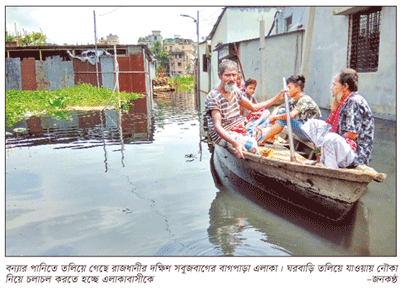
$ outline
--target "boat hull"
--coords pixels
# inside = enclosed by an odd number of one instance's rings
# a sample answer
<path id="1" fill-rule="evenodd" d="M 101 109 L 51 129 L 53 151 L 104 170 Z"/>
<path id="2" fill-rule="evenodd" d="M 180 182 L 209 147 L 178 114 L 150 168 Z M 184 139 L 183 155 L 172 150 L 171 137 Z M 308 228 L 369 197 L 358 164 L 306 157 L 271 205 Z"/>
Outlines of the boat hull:
<path id="1" fill-rule="evenodd" d="M 215 168 L 220 178 L 229 177 L 235 177 L 261 189 L 266 193 L 284 200 L 297 206 L 329 219 L 336 221 L 341 221 L 357 202 L 362 193 L 373 178 L 362 175 L 347 175 L 337 171 L 337 169 L 319 168 L 312 166 L 274 160 L 248 153 L 245 153 L 245 159 L 239 159 L 228 149 L 215 145 L 213 159 Z"/>

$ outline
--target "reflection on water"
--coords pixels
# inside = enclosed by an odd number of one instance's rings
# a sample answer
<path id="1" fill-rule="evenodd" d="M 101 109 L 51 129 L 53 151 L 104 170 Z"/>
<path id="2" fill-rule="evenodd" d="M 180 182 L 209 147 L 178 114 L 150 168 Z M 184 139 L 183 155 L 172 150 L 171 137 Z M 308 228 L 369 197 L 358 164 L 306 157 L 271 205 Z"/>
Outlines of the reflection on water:
<path id="1" fill-rule="evenodd" d="M 219 167 L 215 167 L 212 159 L 210 164 L 216 186 L 220 189 L 218 197 L 224 197 L 225 213 L 232 216 L 231 223 L 243 223 L 243 218 L 250 223 L 246 226 L 250 225 L 266 235 L 269 243 L 279 245 L 294 256 L 309 255 L 329 256 L 334 255 L 359 255 L 366 256 L 370 255 L 369 249 L 367 224 L 361 204 L 352 209 L 347 217 L 340 223 L 333 222 L 306 211 L 272 196 L 267 195 L 260 189 L 242 181 L 234 175 L 225 175 Z M 271 189 L 287 189 L 276 185 L 276 183 L 271 183 Z M 232 250 L 231 241 L 227 241 L 227 246 Z M 332 247 L 328 249 L 323 246 L 328 243 Z M 224 242 L 222 237 L 217 237 L 218 241 Z M 235 228 L 240 229 L 240 225 Z"/>
<path id="2" fill-rule="evenodd" d="M 154 100 L 158 107 L 156 117 L 157 127 L 162 128 L 166 125 L 173 123 L 177 123 L 181 125 L 187 121 L 198 120 L 198 113 L 195 109 L 195 105 L 194 94 L 181 91 L 177 91 L 174 93 L 159 93 L 154 99 Z"/>
<path id="3" fill-rule="evenodd" d="M 271 243 L 268 231 L 253 225 L 258 223 L 252 221 L 256 215 L 249 215 L 249 210 L 244 209 L 241 199 L 227 191 L 221 190 L 217 195 L 212 204 L 209 212 L 210 216 L 210 225 L 207 231 L 209 235 L 210 242 L 220 248 L 224 256 L 290 256 L 291 252 L 275 244 Z M 252 242 L 256 239 L 259 243 Z"/>
<path id="4" fill-rule="evenodd" d="M 6 145 L 6 255 L 63 255 L 154 256 L 162 246 L 172 243 L 179 247 L 188 247 L 181 253 L 194 256 L 213 251 L 206 233 L 210 203 L 215 196 L 215 189 L 208 168 L 208 162 L 202 159 L 202 143 L 199 137 L 198 113 L 193 109 L 194 93 L 172 93 L 155 97 L 154 111 L 149 110 L 145 103 L 133 102 L 128 111 L 70 111 L 68 119 L 58 119 L 51 117 L 32 117 L 7 130 Z"/>
<path id="5" fill-rule="evenodd" d="M 389 174 L 386 183 L 370 185 L 357 205 L 343 222 L 337 224 L 325 221 L 273 198 L 267 197 L 257 188 L 246 185 L 231 175 L 222 175 L 216 171 L 208 145 L 202 140 L 200 114 L 196 111 L 194 93 L 174 92 L 157 95 L 154 99 L 154 110 L 149 109 L 145 101 L 132 103 L 128 111 L 70 111 L 68 119 L 32 116 L 6 131 L 6 255 L 63 256 L 301 256 L 395 255 L 395 237 L 395 163 L 392 127 L 384 126 L 385 132 L 379 131 L 373 163 L 380 171 Z"/>
<path id="6" fill-rule="evenodd" d="M 73 149 L 80 149 L 89 148 L 100 145 L 105 141 L 110 145 L 115 144 L 120 144 L 122 135 L 124 144 L 134 144 L 149 143 L 153 141 L 154 129 L 152 126 L 151 113 L 147 110 L 145 98 L 141 98 L 130 105 L 129 111 L 116 112 L 115 110 L 70 111 L 67 119 L 59 119 L 48 116 L 32 116 L 22 121 L 15 126 L 6 130 L 6 144 L 8 149 L 19 147 L 33 146 L 64 143 L 68 145 L 58 147 L 58 149 L 68 148 Z"/>
<path id="7" fill-rule="evenodd" d="M 130 103 L 128 111 L 103 110 L 73 111 L 69 112 L 67 119 L 61 119 L 48 116 L 32 116 L 23 120 L 14 127 L 7 129 L 6 134 L 6 149 L 10 152 L 12 148 L 59 144 L 65 144 L 52 148 L 57 150 L 62 149 L 89 149 L 97 147 L 103 147 L 105 171 L 107 172 L 107 151 L 106 146 L 113 145 L 119 145 L 121 153 L 121 162 L 124 166 L 124 144 L 145 144 L 152 143 L 154 139 L 154 122 L 152 119 L 152 111 L 148 109 L 147 105 L 146 98 L 141 98 Z"/>

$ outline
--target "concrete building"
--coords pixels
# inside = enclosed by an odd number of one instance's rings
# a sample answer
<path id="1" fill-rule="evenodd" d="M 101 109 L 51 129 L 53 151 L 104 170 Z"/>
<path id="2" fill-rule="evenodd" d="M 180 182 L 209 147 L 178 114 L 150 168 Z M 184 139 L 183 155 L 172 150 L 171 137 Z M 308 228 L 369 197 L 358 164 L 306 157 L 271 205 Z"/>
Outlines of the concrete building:
<path id="1" fill-rule="evenodd" d="M 119 37 L 117 35 L 113 35 L 111 34 L 107 36 L 105 40 L 103 37 L 98 41 L 98 44 L 113 45 L 118 45 L 119 43 Z"/>
<path id="2" fill-rule="evenodd" d="M 218 72 L 218 63 L 223 59 L 229 58 L 239 62 L 245 78 L 254 78 L 259 82 L 255 94 L 256 99 L 260 101 L 271 98 L 283 89 L 283 77 L 287 78 L 293 74 L 303 74 L 306 78 L 305 92 L 312 97 L 322 109 L 329 109 L 331 94 L 332 77 L 342 68 L 349 67 L 357 70 L 359 74 L 359 91 L 367 100 L 377 118 L 396 120 L 396 7 L 382 7 L 378 6 L 368 7 L 297 7 L 248 7 L 225 7 L 208 37 L 200 46 L 200 66 L 207 69 L 200 69 L 201 95 L 201 102 L 208 91 L 219 83 Z"/>
<path id="3" fill-rule="evenodd" d="M 161 35 L 161 31 L 157 30 L 153 30 L 155 31 L 152 31 L 152 34 L 145 37 L 140 37 L 138 40 L 138 45 L 145 45 L 150 48 L 154 45 L 154 43 L 158 41 L 162 44 L 163 44 L 163 38 Z"/>
<path id="4" fill-rule="evenodd" d="M 166 38 L 164 41 L 164 47 L 169 54 L 170 70 L 170 76 L 183 75 L 194 75 L 195 59 L 195 43 L 190 39 L 182 39 L 179 35 L 175 35 L 174 38 Z"/>

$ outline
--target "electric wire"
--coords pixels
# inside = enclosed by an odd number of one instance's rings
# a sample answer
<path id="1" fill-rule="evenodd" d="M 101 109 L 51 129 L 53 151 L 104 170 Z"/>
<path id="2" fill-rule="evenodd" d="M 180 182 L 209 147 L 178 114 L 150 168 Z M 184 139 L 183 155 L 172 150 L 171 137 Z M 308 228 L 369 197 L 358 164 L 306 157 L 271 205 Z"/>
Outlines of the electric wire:
<path id="1" fill-rule="evenodd" d="M 98 17 L 105 16 L 112 13 L 121 8 L 122 7 L 117 7 L 117 8 L 113 10 L 97 16 L 100 16 Z"/>

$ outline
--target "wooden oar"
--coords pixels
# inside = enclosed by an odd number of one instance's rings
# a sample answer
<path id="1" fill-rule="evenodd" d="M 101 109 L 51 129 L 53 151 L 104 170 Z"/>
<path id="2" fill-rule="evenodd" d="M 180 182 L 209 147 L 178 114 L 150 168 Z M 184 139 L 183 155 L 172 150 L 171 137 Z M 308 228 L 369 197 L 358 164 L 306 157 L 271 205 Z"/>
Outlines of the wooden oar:
<path id="1" fill-rule="evenodd" d="M 290 149 L 290 159 L 293 163 L 295 160 L 294 145 L 292 131 L 290 113 L 289 106 L 289 102 L 287 92 L 285 92 L 285 98 L 286 116 L 286 123 L 288 130 L 289 141 Z M 287 90 L 287 87 L 285 77 L 283 77 L 283 82 L 284 90 Z"/>

